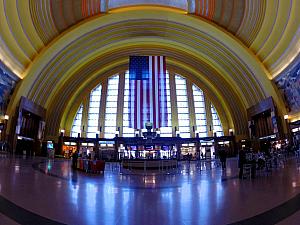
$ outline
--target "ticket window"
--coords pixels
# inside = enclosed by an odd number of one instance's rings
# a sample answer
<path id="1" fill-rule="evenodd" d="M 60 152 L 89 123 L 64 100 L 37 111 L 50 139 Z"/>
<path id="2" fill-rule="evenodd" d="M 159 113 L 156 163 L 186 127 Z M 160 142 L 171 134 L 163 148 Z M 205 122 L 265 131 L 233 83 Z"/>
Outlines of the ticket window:
<path id="1" fill-rule="evenodd" d="M 214 143 L 212 142 L 204 142 L 206 143 L 201 143 L 200 152 L 201 159 L 208 159 L 215 158 L 215 152 Z"/>
<path id="2" fill-rule="evenodd" d="M 80 150 L 80 152 L 79 152 L 81 156 L 81 157 L 85 158 L 89 158 L 94 159 L 95 157 L 94 147 L 94 143 L 81 143 Z"/>
<path id="3" fill-rule="evenodd" d="M 181 152 L 183 159 L 188 159 L 188 156 L 191 156 L 191 159 L 196 159 L 197 154 L 196 147 L 195 143 L 189 143 L 187 144 L 182 144 L 181 151 Z"/>

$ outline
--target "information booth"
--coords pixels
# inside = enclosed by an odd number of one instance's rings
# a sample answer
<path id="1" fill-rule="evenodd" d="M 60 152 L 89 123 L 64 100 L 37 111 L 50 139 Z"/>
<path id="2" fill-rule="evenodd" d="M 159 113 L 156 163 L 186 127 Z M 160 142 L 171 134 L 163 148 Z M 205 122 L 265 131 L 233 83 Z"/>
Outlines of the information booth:
<path id="1" fill-rule="evenodd" d="M 111 139 L 103 138 L 85 138 L 63 137 L 64 143 L 64 152 L 68 151 L 68 153 L 76 151 L 79 153 L 78 157 L 84 159 L 112 161 L 121 161 L 123 165 L 131 168 L 135 166 L 141 167 L 142 164 L 145 167 L 151 166 L 151 169 L 160 168 L 166 166 L 172 168 L 177 165 L 177 160 L 202 160 L 215 158 L 218 148 L 227 148 L 227 152 L 234 152 L 235 141 L 234 136 L 212 137 L 198 137 L 192 138 L 170 137 L 160 137 L 149 125 L 146 132 L 138 132 L 144 136 L 137 135 L 134 137 L 119 137 L 117 136 Z M 71 157 L 69 155 L 65 157 Z"/>

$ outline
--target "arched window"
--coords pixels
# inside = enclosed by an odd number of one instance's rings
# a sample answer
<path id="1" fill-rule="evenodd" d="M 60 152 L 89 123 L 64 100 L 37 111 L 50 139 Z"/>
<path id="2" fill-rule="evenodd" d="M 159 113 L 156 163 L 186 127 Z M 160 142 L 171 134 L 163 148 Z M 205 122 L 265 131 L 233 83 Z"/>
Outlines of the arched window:
<path id="1" fill-rule="evenodd" d="M 102 87 L 103 86 L 99 85 L 95 88 L 94 88 L 90 94 L 89 108 L 88 111 L 88 120 L 87 137 L 90 138 L 95 138 L 98 131 L 99 121 L 99 112 L 100 108 L 101 92 Z"/>
<path id="2" fill-rule="evenodd" d="M 187 91 L 187 84 L 186 79 L 181 76 L 176 74 L 175 76 L 176 92 L 177 107 L 178 119 L 178 126 L 180 134 L 181 137 L 188 138 L 191 136 L 190 131 L 190 120 L 189 109 Z"/>
<path id="3" fill-rule="evenodd" d="M 213 126 L 213 132 L 216 133 L 217 136 L 222 136 L 224 135 L 222 125 L 216 110 L 215 109 L 215 108 L 212 104 L 211 107 L 212 120 Z"/>
<path id="4" fill-rule="evenodd" d="M 82 117 L 83 109 L 83 105 L 82 103 L 77 111 L 75 118 L 74 118 L 71 130 L 71 136 L 73 137 L 77 137 L 79 132 L 80 134 L 81 132 Z"/>
<path id="5" fill-rule="evenodd" d="M 172 112 L 177 113 L 178 119 L 178 129 L 181 137 L 186 138 L 193 136 L 191 132 L 195 132 L 199 133 L 199 137 L 208 137 L 208 131 L 207 127 L 211 125 L 214 132 L 219 136 L 223 136 L 223 130 L 221 122 L 214 106 L 211 104 L 210 108 L 205 106 L 206 98 L 205 93 L 197 86 L 188 82 L 186 78 L 178 74 L 170 74 L 167 70 L 166 77 L 166 85 L 168 121 L 167 127 L 160 127 L 160 135 L 163 137 L 171 137 L 175 122 L 171 120 L 177 116 L 172 117 Z M 118 74 L 110 77 L 103 82 L 107 82 L 107 90 L 105 94 L 102 89 L 102 83 L 93 89 L 90 94 L 87 112 L 87 137 L 95 138 L 101 124 L 103 124 L 104 138 L 113 138 L 118 128 L 117 126 L 122 126 L 120 136 L 127 137 L 133 137 L 135 134 L 135 130 L 130 127 L 130 112 L 129 108 L 130 94 L 129 75 L 129 71 L 125 71 L 125 77 Z M 82 133 L 82 112 L 83 106 L 81 105 L 72 124 L 71 135 L 77 137 L 78 133 Z M 175 89 L 171 97 L 170 84 L 170 75 L 175 80 L 174 89 Z M 103 94 L 103 103 L 105 106 L 105 110 L 100 110 L 101 106 L 101 94 Z M 171 107 L 171 99 L 177 102 L 177 107 L 173 109 Z M 210 124 L 208 124 L 207 113 L 212 114 L 212 120 Z M 125 95 L 118 99 L 119 91 Z M 118 106 L 122 105 L 123 102 L 123 110 L 118 110 Z M 124 84 L 124 88 L 119 84 L 121 79 Z M 192 126 L 196 127 L 194 131 L 190 130 Z M 192 114 L 195 119 L 194 121 L 190 119 Z M 118 122 L 118 118 L 123 118 L 123 121 Z M 191 110 L 193 107 L 188 104 L 194 104 L 194 109 L 195 110 Z M 100 115 L 100 112 L 105 112 L 105 115 Z M 212 112 L 205 112 L 210 109 Z M 190 95 L 193 99 L 188 99 Z M 103 121 L 99 121 L 101 117 Z"/>
<path id="6" fill-rule="evenodd" d="M 115 138 L 117 120 L 117 116 L 118 98 L 119 77 L 119 75 L 114 75 L 108 79 L 107 94 L 106 103 L 105 120 L 104 137 L 107 138 Z"/>
<path id="7" fill-rule="evenodd" d="M 196 130 L 199 134 L 199 137 L 207 137 L 207 125 L 206 116 L 205 103 L 203 91 L 195 85 L 193 85 L 192 90 L 193 90 L 194 104 L 195 112 L 196 126 Z"/>

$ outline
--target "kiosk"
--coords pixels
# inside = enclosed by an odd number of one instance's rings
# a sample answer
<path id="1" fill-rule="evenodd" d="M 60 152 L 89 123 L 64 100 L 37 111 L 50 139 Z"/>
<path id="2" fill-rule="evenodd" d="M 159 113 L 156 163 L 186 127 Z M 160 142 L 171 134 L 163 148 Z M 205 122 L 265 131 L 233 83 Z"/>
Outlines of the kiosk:
<path id="1" fill-rule="evenodd" d="M 48 157 L 53 159 L 54 157 L 54 153 L 55 153 L 53 141 L 47 141 L 47 155 Z"/>

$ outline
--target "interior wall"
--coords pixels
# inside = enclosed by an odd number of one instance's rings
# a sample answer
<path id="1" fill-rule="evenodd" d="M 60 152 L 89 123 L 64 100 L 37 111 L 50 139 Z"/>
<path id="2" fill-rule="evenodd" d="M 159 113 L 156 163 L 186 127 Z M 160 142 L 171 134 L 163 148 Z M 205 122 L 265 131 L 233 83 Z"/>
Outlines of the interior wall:
<path id="1" fill-rule="evenodd" d="M 272 96 L 279 107 L 283 105 L 282 99 L 277 94 L 269 79 L 270 75 L 258 58 L 251 53 L 248 48 L 231 35 L 225 32 L 217 26 L 206 21 L 191 17 L 164 9 L 130 10 L 106 15 L 102 17 L 96 17 L 83 23 L 75 25 L 69 32 L 64 33 L 45 49 L 38 56 L 26 71 L 25 78 L 14 96 L 14 100 L 8 109 L 12 114 L 19 99 L 23 95 L 46 108 L 49 113 L 47 117 L 48 135 L 58 135 L 59 127 L 63 112 L 74 95 L 100 74 L 126 64 L 130 54 L 151 54 L 166 55 L 171 65 L 175 65 L 185 71 L 189 71 L 197 77 L 221 100 L 234 119 L 240 134 L 246 133 L 243 119 L 247 108 L 267 97 Z"/>
<path id="2" fill-rule="evenodd" d="M 279 89 L 285 101 L 287 109 L 291 119 L 293 118 L 297 119 L 297 117 L 300 117 L 300 54 L 289 67 L 277 77 L 274 81 L 277 86 Z"/>
<path id="3" fill-rule="evenodd" d="M 5 115 L 6 113 L 7 107 L 11 98 L 11 97 L 16 85 L 20 79 L 12 72 L 0 61 L 0 117 Z"/>

